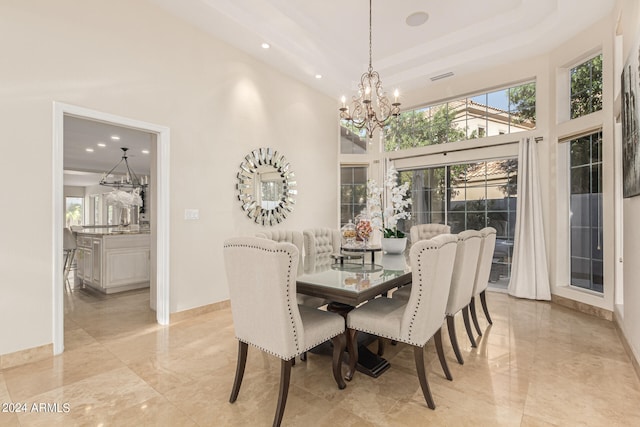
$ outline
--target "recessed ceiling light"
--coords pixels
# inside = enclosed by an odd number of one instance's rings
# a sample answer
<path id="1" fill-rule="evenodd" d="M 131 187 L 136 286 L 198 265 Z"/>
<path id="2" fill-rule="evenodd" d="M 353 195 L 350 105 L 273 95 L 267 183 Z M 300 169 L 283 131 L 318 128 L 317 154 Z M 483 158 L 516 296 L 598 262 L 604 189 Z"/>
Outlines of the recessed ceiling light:
<path id="1" fill-rule="evenodd" d="M 114 135 L 110 137 L 112 138 L 110 139 L 115 140 L 120 140 L 120 137 L 116 135 Z"/>
<path id="2" fill-rule="evenodd" d="M 142 153 L 145 154 L 149 154 L 150 153 L 149 150 L 142 150 Z"/>
<path id="3" fill-rule="evenodd" d="M 89 152 L 94 152 L 94 149 L 92 148 L 86 148 L 86 151 Z"/>
<path id="4" fill-rule="evenodd" d="M 317 79 L 322 79 L 322 75 L 320 74 L 316 74 L 315 77 Z"/>
<path id="5" fill-rule="evenodd" d="M 406 24 L 410 26 L 414 27 L 422 25 L 427 21 L 429 17 L 428 13 L 421 11 L 419 12 L 415 12 L 409 15 L 406 19 Z"/>
<path id="6" fill-rule="evenodd" d="M 106 147 L 106 144 L 104 143 L 98 143 L 97 145 L 100 147 Z"/>
<path id="7" fill-rule="evenodd" d="M 264 41 L 261 45 L 262 48 L 264 49 L 268 49 L 270 48 L 270 44 L 265 42 Z"/>

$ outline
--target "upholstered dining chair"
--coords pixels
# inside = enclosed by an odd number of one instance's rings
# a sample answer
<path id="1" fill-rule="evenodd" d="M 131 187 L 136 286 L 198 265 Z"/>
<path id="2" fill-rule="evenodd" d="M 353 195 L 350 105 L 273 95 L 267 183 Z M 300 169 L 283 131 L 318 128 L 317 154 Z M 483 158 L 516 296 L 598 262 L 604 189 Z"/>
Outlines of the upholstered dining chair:
<path id="1" fill-rule="evenodd" d="M 258 233 L 256 233 L 256 237 L 266 238 L 278 242 L 288 242 L 295 245 L 299 252 L 299 261 L 297 273 L 299 275 L 303 274 L 304 270 L 303 258 L 304 238 L 302 232 L 290 230 L 265 230 Z M 298 293 L 296 296 L 297 303 L 303 305 L 316 308 L 326 305 L 329 301 L 322 298 L 315 297 Z M 306 352 L 300 355 L 300 359 L 304 361 L 306 360 Z M 293 363 L 295 364 L 295 359 Z"/>
<path id="2" fill-rule="evenodd" d="M 239 344 L 236 374 L 230 398 L 231 403 L 236 402 L 244 374 L 249 344 L 281 359 L 281 371 L 278 402 L 273 424 L 278 427 L 282 420 L 287 400 L 292 362 L 296 356 L 328 340 L 333 341 L 333 377 L 341 390 L 346 386 L 341 371 L 342 359 L 346 345 L 344 319 L 340 315 L 297 304 L 294 297 L 296 289 L 296 275 L 299 259 L 298 249 L 290 242 L 278 242 L 256 237 L 238 237 L 225 240 L 223 252 L 226 272 L 228 281 L 234 329 Z"/>
<path id="3" fill-rule="evenodd" d="M 412 290 L 408 300 L 389 298 L 379 298 L 371 300 L 350 312 L 347 317 L 350 359 L 347 379 L 351 379 L 354 373 L 357 356 L 357 330 L 412 345 L 414 349 L 414 356 L 417 373 L 424 397 L 429 408 L 436 409 L 426 376 L 424 360 L 424 347 L 433 336 L 441 365 L 447 379 L 452 379 L 442 348 L 441 328 L 443 324 L 457 246 L 455 236 L 447 234 L 438 236 L 432 239 L 419 241 L 413 244 L 410 250 L 410 259 L 412 274 Z"/>
<path id="4" fill-rule="evenodd" d="M 330 265 L 333 261 L 331 254 L 340 253 L 341 239 L 339 230 L 328 228 L 314 228 L 303 230 L 304 241 L 305 259 L 304 272 L 312 272 L 318 267 L 326 265 Z"/>
<path id="5" fill-rule="evenodd" d="M 341 238 L 340 231 L 328 228 L 303 229 L 305 252 L 305 272 L 313 272 L 316 268 L 331 265 L 334 261 L 331 254 L 336 254 L 341 252 Z M 384 353 L 384 341 L 379 337 L 377 354 L 381 357 Z M 303 361 L 307 355 L 302 355 Z"/>
<path id="6" fill-rule="evenodd" d="M 255 236 L 265 238 L 278 242 L 288 242 L 295 245 L 299 252 L 299 259 L 297 275 L 303 274 L 304 270 L 303 258 L 304 240 L 302 232 L 291 230 L 265 230 L 255 234 L 257 235 Z M 327 301 L 321 298 L 314 297 L 301 294 L 297 294 L 297 298 L 298 304 L 302 304 L 314 307 L 319 307 L 327 303 Z"/>
<path id="7" fill-rule="evenodd" d="M 492 227 L 487 227 L 480 230 L 482 237 L 482 241 L 475 279 L 473 292 L 469 308 L 476 330 L 481 337 L 483 335 L 479 325 L 475 305 L 475 297 L 479 295 L 485 316 L 489 324 L 493 323 L 488 310 L 486 299 L 486 291 L 488 284 L 496 243 L 496 229 Z"/>
<path id="8" fill-rule="evenodd" d="M 464 360 L 461 354 L 455 329 L 455 316 L 458 312 L 462 311 L 466 331 L 473 347 L 476 347 L 467 309 L 470 303 L 472 296 L 482 237 L 479 231 L 473 230 L 466 230 L 456 235 L 457 241 L 457 247 L 446 310 L 447 328 L 452 347 L 458 363 L 463 364 Z M 406 286 L 393 293 L 393 298 L 406 300 L 410 297 L 411 286 Z"/>
<path id="9" fill-rule="evenodd" d="M 438 235 L 443 234 L 449 234 L 451 229 L 449 225 L 432 223 L 427 224 L 419 224 L 415 225 L 410 228 L 410 236 L 412 244 L 420 240 L 430 239 Z"/>
<path id="10" fill-rule="evenodd" d="M 294 244 L 298 250 L 299 254 L 299 261 L 297 274 L 299 275 L 303 273 L 304 264 L 303 263 L 304 240 L 302 232 L 291 230 L 264 230 L 256 234 L 256 237 L 266 238 L 278 242 L 288 242 Z"/>
<path id="11" fill-rule="evenodd" d="M 472 347 L 476 347 L 467 309 L 470 304 L 472 296 L 482 239 L 480 232 L 473 230 L 467 230 L 457 234 L 457 248 L 451 285 L 446 310 L 447 327 L 451 343 L 457 360 L 460 365 L 464 363 L 457 340 L 455 328 L 455 316 L 458 312 L 462 311 L 463 318 L 466 331 L 471 343 Z"/>

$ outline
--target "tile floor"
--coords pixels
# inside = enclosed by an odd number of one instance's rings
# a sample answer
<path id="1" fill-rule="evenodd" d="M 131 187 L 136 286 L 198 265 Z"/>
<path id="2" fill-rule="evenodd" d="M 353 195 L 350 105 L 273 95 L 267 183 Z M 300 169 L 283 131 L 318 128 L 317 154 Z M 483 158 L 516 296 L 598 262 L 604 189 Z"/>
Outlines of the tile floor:
<path id="1" fill-rule="evenodd" d="M 457 363 L 444 332 L 447 357 L 454 379 L 451 383 L 444 378 L 432 345 L 426 349 L 428 376 L 437 407 L 434 412 L 426 407 L 415 372 L 412 349 L 404 345 L 387 346 L 386 355 L 392 367 L 376 380 L 358 373 L 344 390 L 338 390 L 332 378 L 329 358 L 312 354 L 293 369 L 288 402 L 283 421 L 284 426 L 554 426 L 640 426 L 640 384 L 612 323 L 548 303 L 518 300 L 501 293 L 489 293 L 488 299 L 494 323 L 490 328 L 480 313 L 481 325 L 486 328 L 477 348 L 470 348 L 461 319 L 457 318 L 458 341 L 463 345 L 464 366 Z M 0 413 L 0 426 L 270 426 L 276 405 L 280 361 L 250 347 L 244 382 L 236 404 L 228 403 L 235 367 L 237 345 L 229 309 L 213 312 L 165 327 L 155 325 L 154 314 L 148 310 L 148 291 L 134 291 L 123 295 L 101 297 L 78 290 L 67 296 L 65 324 L 65 354 L 0 372 L 0 403 L 27 403 L 27 413 Z M 43 412 L 31 411 L 33 403 L 59 404 Z"/>

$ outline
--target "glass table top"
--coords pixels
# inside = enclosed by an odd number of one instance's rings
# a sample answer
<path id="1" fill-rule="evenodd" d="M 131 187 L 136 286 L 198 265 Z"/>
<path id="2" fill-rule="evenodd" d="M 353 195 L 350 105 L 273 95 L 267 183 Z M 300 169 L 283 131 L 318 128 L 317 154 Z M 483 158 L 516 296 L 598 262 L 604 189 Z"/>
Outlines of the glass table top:
<path id="1" fill-rule="evenodd" d="M 385 292 L 395 287 L 410 283 L 411 279 L 411 271 L 405 255 L 396 255 L 384 254 L 376 259 L 375 263 L 363 263 L 357 260 L 351 261 L 346 261 L 342 264 L 330 258 L 325 262 L 316 262 L 313 269 L 306 268 L 304 274 L 297 278 L 297 291 L 304 294 L 321 297 L 343 303 L 356 305 Z"/>

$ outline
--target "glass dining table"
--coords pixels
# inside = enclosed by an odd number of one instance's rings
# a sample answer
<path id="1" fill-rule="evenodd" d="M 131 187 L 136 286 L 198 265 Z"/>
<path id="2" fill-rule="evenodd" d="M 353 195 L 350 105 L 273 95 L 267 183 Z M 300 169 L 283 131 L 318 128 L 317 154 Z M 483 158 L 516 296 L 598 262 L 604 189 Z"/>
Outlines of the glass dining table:
<path id="1" fill-rule="evenodd" d="M 404 254 L 394 255 L 378 253 L 373 262 L 363 264 L 361 260 L 343 260 L 338 254 L 323 260 L 315 260 L 311 263 L 305 263 L 305 273 L 297 277 L 297 293 L 317 297 L 330 301 L 327 306 L 327 310 L 339 313 L 346 318 L 348 312 L 355 307 L 367 301 L 380 296 L 385 297 L 389 290 L 412 283 L 411 269 Z M 357 369 L 362 372 L 376 378 L 390 366 L 386 360 L 370 351 L 365 345 L 372 340 L 370 338 L 362 343 L 359 339 L 359 357 Z M 358 335 L 367 337 L 365 333 Z"/>

